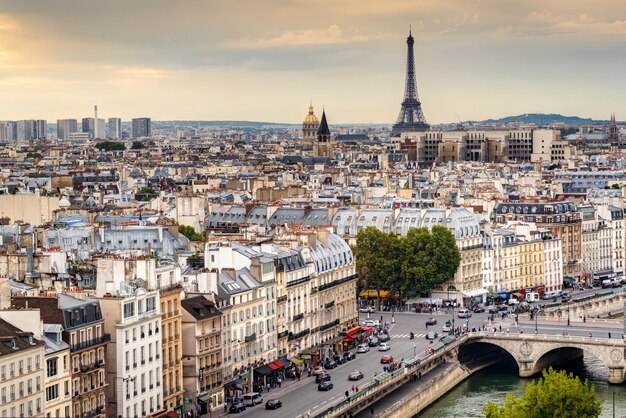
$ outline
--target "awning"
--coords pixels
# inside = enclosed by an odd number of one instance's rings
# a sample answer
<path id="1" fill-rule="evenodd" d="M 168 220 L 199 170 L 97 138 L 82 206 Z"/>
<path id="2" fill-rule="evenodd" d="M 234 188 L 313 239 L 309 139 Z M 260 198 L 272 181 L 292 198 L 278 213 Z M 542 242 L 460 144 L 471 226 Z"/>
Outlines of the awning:
<path id="1" fill-rule="evenodd" d="M 372 330 L 372 328 L 371 327 L 363 326 L 362 325 L 361 330 L 367 332 L 371 332 Z"/>
<path id="2" fill-rule="evenodd" d="M 255 369 L 254 370 L 255 373 L 260 373 L 258 374 L 265 375 L 270 374 L 273 370 L 269 367 L 266 364 Z"/>
<path id="3" fill-rule="evenodd" d="M 488 290 L 484 289 L 485 288 L 481 288 L 479 289 L 475 289 L 468 291 L 464 291 L 463 294 L 464 296 L 471 297 L 476 297 L 484 295 L 488 293 Z"/>
<path id="4" fill-rule="evenodd" d="M 198 400 L 199 402 L 206 403 L 209 401 L 210 397 L 210 395 L 208 394 L 200 396 L 199 395 Z"/>
<path id="5" fill-rule="evenodd" d="M 360 325 L 349 330 L 346 334 L 346 335 L 351 336 L 362 331 Z"/>
<path id="6" fill-rule="evenodd" d="M 168 418 L 178 418 L 179 416 L 180 415 L 176 412 L 174 411 L 170 411 L 165 414 L 165 416 Z"/>
<path id="7" fill-rule="evenodd" d="M 268 366 L 273 370 L 277 370 L 277 369 L 285 367 L 285 364 L 281 361 L 279 360 L 275 360 L 277 361 L 272 362 L 267 365 Z"/>
<path id="8" fill-rule="evenodd" d="M 278 359 L 286 366 L 284 367 L 289 367 L 291 363 L 287 358 L 286 356 L 282 356 Z"/>
<path id="9" fill-rule="evenodd" d="M 293 358 L 288 359 L 293 363 L 300 365 L 304 365 L 304 361 L 298 358 L 295 357 Z"/>

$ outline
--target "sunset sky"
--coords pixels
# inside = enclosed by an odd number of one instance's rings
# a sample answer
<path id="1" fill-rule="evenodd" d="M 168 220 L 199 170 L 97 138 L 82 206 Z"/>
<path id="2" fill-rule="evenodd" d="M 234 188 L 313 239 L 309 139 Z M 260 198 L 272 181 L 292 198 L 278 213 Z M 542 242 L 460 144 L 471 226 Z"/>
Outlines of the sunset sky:
<path id="1" fill-rule="evenodd" d="M 417 84 L 425 115 L 430 123 L 498 117 L 531 112 L 556 113 L 606 119 L 614 111 L 619 119 L 626 119 L 626 6 L 623 0 L 380 0 L 176 0 L 36 1 L 0 0 L 0 120 L 76 118 L 90 116 L 94 103 L 99 105 L 101 117 L 151 117 L 157 120 L 249 120 L 300 123 L 311 98 L 318 114 L 325 105 L 330 123 L 393 123 L 397 117 L 403 94 L 408 26 L 412 25 L 415 42 Z"/>

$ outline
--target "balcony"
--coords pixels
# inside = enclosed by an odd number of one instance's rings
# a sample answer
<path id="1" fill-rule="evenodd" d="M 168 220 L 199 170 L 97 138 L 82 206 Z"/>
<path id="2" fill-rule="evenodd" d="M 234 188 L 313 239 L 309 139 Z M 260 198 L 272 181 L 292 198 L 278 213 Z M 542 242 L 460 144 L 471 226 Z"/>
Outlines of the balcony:
<path id="1" fill-rule="evenodd" d="M 294 315 L 292 320 L 294 321 L 298 321 L 303 319 L 304 317 L 304 313 L 299 313 L 301 314 Z"/>
<path id="2" fill-rule="evenodd" d="M 287 295 L 284 295 L 277 298 L 277 303 L 282 303 L 287 301 Z"/>
<path id="3" fill-rule="evenodd" d="M 278 332 L 277 338 L 284 338 L 288 336 L 289 332 L 288 331 L 284 331 L 279 333 Z"/>
<path id="4" fill-rule="evenodd" d="M 335 306 L 335 300 L 332 301 L 325 304 L 325 309 L 329 309 Z"/>
<path id="5" fill-rule="evenodd" d="M 257 338 L 256 333 L 252 333 L 252 334 L 245 336 L 245 342 L 248 343 L 256 341 Z"/>
<path id="6" fill-rule="evenodd" d="M 88 341 L 86 341 L 71 345 L 71 351 L 77 351 L 96 346 L 102 344 L 108 343 L 110 340 L 110 334 L 105 334 L 101 337 L 92 339 Z"/>
<path id="7" fill-rule="evenodd" d="M 299 339 L 309 334 L 310 334 L 310 329 L 306 329 L 296 334 L 294 334 L 290 333 L 288 339 L 290 341 L 294 340 Z"/>

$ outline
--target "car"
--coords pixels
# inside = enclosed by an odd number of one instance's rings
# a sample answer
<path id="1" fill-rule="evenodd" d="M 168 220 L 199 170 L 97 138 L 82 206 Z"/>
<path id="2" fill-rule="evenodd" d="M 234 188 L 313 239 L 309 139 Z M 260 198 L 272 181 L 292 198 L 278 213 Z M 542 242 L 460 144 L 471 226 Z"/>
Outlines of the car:
<path id="1" fill-rule="evenodd" d="M 319 374 L 325 374 L 326 372 L 324 368 L 322 367 L 318 367 L 312 371 L 312 375 L 317 376 Z"/>
<path id="2" fill-rule="evenodd" d="M 337 363 L 334 360 L 327 358 L 325 362 L 324 363 L 324 368 L 327 369 L 333 369 L 337 367 Z"/>
<path id="3" fill-rule="evenodd" d="M 372 319 L 365 319 L 362 324 L 363 326 L 374 327 L 378 327 L 380 326 L 380 322 L 378 320 Z"/>
<path id="4" fill-rule="evenodd" d="M 368 343 L 369 347 L 376 347 L 379 343 L 379 339 L 375 337 L 371 336 L 370 338 L 369 336 Z"/>
<path id="5" fill-rule="evenodd" d="M 437 320 L 432 318 L 428 318 L 428 319 L 425 324 L 426 324 L 426 326 L 436 325 L 437 324 Z"/>
<path id="6" fill-rule="evenodd" d="M 380 344 L 378 348 L 378 351 L 389 351 L 391 347 L 390 346 L 388 343 L 384 342 Z"/>
<path id="7" fill-rule="evenodd" d="M 370 349 L 368 345 L 366 344 L 360 344 L 357 348 L 357 353 L 365 353 L 370 351 Z"/>
<path id="8" fill-rule="evenodd" d="M 426 339 L 431 340 L 433 340 L 437 338 L 438 336 L 437 332 L 431 331 L 430 331 L 425 335 Z"/>
<path id="9" fill-rule="evenodd" d="M 233 402 L 230 407 L 229 410 L 230 413 L 238 413 L 242 412 L 246 410 L 246 407 L 242 402 L 238 401 L 237 402 Z"/>
<path id="10" fill-rule="evenodd" d="M 316 377 L 315 382 L 318 384 L 325 381 L 329 381 L 331 380 L 331 376 L 329 374 L 323 373 L 325 374 L 320 374 L 316 375 Z"/>
<path id="11" fill-rule="evenodd" d="M 481 313 L 485 312 L 485 308 L 484 307 L 479 305 L 474 307 L 473 310 L 474 313 Z"/>
<path id="12" fill-rule="evenodd" d="M 335 355 L 333 359 L 337 364 L 338 365 L 346 364 L 347 360 L 343 355 L 338 355 L 340 354 L 336 355 Z"/>
<path id="13" fill-rule="evenodd" d="M 265 407 L 267 409 L 274 410 L 279 408 L 282 407 L 282 401 L 281 401 L 277 399 L 271 399 L 266 402 Z"/>
<path id="14" fill-rule="evenodd" d="M 359 380 L 363 378 L 364 376 L 364 374 L 356 369 L 349 374 L 348 378 L 350 381 Z"/>
<path id="15" fill-rule="evenodd" d="M 375 311 L 373 307 L 369 306 L 365 307 L 363 307 L 359 308 L 359 312 L 366 313 L 374 313 Z"/>
<path id="16" fill-rule="evenodd" d="M 442 332 L 450 332 L 452 330 L 452 326 L 451 321 L 446 321 L 442 329 Z"/>
<path id="17" fill-rule="evenodd" d="M 246 407 L 250 406 L 254 406 L 263 402 L 263 398 L 261 394 L 256 392 L 253 392 L 243 395 L 243 402 Z"/>
<path id="18" fill-rule="evenodd" d="M 381 358 L 380 363 L 383 364 L 388 364 L 393 363 L 393 357 L 390 355 L 383 355 Z"/>
<path id="19" fill-rule="evenodd" d="M 382 333 L 378 335 L 379 342 L 387 342 L 391 339 L 388 333 Z"/>
<path id="20" fill-rule="evenodd" d="M 497 305 L 497 307 L 498 311 L 502 312 L 503 311 L 508 311 L 509 307 L 505 304 L 499 304 L 501 305 Z"/>
<path id="21" fill-rule="evenodd" d="M 350 361 L 356 358 L 356 356 L 354 352 L 350 351 L 347 351 L 343 353 L 343 357 L 348 361 Z"/>
<path id="22" fill-rule="evenodd" d="M 321 391 L 327 391 L 333 389 L 333 383 L 330 381 L 325 381 L 318 384 L 318 390 Z"/>

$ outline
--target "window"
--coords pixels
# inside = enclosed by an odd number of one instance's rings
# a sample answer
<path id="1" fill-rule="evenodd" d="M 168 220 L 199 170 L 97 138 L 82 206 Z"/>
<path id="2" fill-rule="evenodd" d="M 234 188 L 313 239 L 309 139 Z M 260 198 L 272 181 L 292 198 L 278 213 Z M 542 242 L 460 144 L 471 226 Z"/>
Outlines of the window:
<path id="1" fill-rule="evenodd" d="M 49 359 L 46 361 L 47 365 L 47 377 L 57 376 L 57 358 L 51 358 L 53 359 Z"/>
<path id="2" fill-rule="evenodd" d="M 134 316 L 135 314 L 135 307 L 134 302 L 129 302 L 124 304 L 124 318 L 128 318 Z"/>
<path id="3" fill-rule="evenodd" d="M 148 312 L 156 310 L 156 301 L 154 296 L 146 298 L 146 311 Z"/>
<path id="4" fill-rule="evenodd" d="M 58 398 L 58 384 L 56 384 L 46 388 L 46 401 L 50 401 L 55 399 Z"/>

